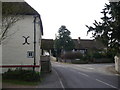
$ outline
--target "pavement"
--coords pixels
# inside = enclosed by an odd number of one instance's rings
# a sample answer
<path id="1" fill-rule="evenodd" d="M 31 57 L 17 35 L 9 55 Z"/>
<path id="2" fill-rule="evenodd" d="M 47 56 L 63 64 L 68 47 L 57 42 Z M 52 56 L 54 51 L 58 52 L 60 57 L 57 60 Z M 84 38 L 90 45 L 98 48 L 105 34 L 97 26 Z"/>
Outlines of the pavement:
<path id="1" fill-rule="evenodd" d="M 105 70 L 106 71 L 113 74 L 117 74 L 120 75 L 120 73 L 119 73 L 115 70 L 115 66 L 108 66 L 110 67 L 106 67 Z"/>
<path id="2" fill-rule="evenodd" d="M 62 88 L 59 78 L 58 74 L 57 73 L 54 69 L 51 70 L 53 71 L 45 75 L 45 77 L 42 83 L 41 83 L 36 87 L 39 88 Z"/>
<path id="3" fill-rule="evenodd" d="M 61 80 L 59 78 L 58 73 L 53 69 L 55 68 L 53 68 L 51 73 L 46 74 L 44 79 L 43 80 L 40 84 L 34 86 L 28 85 L 18 85 L 7 83 L 2 83 L 2 87 L 5 88 L 62 88 Z M 114 66 L 110 66 L 104 69 L 104 70 L 110 73 L 117 74 L 119 74 L 115 71 Z"/>

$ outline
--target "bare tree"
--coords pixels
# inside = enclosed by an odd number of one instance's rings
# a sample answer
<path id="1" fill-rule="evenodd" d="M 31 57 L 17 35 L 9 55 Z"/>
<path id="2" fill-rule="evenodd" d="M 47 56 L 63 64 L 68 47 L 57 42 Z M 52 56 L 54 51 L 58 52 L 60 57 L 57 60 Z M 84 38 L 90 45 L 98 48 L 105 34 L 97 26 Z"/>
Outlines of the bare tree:
<path id="1" fill-rule="evenodd" d="M 23 8 L 23 3 L 18 3 L 4 2 L 2 5 L 2 30 L 0 32 L 0 44 L 8 37 L 13 35 L 15 32 L 13 32 L 13 33 L 8 35 L 9 29 L 17 22 L 24 17 L 23 16 L 22 14 L 25 12 Z"/>
<path id="2" fill-rule="evenodd" d="M 21 19 L 21 17 L 16 15 L 14 16 L 15 15 L 8 16 L 10 15 L 4 17 L 3 15 L 2 20 L 2 29 L 0 33 L 1 34 L 0 41 L 1 42 L 9 36 L 11 36 L 13 34 L 15 33 L 13 33 L 9 35 L 8 34 L 9 28 L 11 28 L 15 23 Z"/>
<path id="3" fill-rule="evenodd" d="M 17 22 L 22 19 L 24 19 L 24 17 L 22 16 L 26 15 L 30 15 L 30 14 L 34 15 L 38 14 L 33 8 L 32 10 L 32 6 L 31 8 L 26 2 L 4 2 L 2 5 L 2 31 L 0 33 L 0 37 L 1 35 L 0 40 L 0 45 L 2 41 L 3 42 L 7 37 L 8 39 L 10 35 L 11 36 L 16 32 L 12 32 L 14 33 L 8 35 L 9 29 Z"/>

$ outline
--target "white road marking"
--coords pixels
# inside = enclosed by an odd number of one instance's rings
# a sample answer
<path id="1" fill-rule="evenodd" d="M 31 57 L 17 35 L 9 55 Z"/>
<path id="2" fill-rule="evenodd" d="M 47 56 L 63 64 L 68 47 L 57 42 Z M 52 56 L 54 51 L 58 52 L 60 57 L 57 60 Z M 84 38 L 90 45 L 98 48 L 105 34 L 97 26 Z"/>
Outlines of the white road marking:
<path id="1" fill-rule="evenodd" d="M 54 65 L 57 67 L 64 67 L 66 66 L 60 65 Z"/>
<path id="2" fill-rule="evenodd" d="M 83 75 L 87 77 L 88 77 L 90 76 L 84 73 L 79 72 L 79 74 Z"/>
<path id="3" fill-rule="evenodd" d="M 95 79 L 100 82 L 113 88 L 118 88 L 114 86 L 102 81 L 98 79 Z M 84 73 L 80 72 L 78 73 L 87 77 L 91 77 L 90 76 Z M 115 74 L 118 75 L 120 74 Z"/>
<path id="4" fill-rule="evenodd" d="M 96 69 L 94 68 L 85 68 L 88 69 Z"/>
<path id="5" fill-rule="evenodd" d="M 53 69 L 55 72 L 58 78 L 63 89 L 64 90 L 65 90 L 65 88 L 62 82 L 62 81 L 59 76 L 55 69 Z"/>
<path id="6" fill-rule="evenodd" d="M 116 76 L 120 76 L 119 74 L 115 74 Z"/>
<path id="7" fill-rule="evenodd" d="M 84 76 L 88 77 L 90 76 L 86 74 L 81 72 L 77 72 L 80 74 Z M 75 70 L 71 69 L 69 70 L 75 72 Z M 74 69 L 76 69 L 75 67 Z"/>
<path id="8" fill-rule="evenodd" d="M 118 88 L 114 86 L 102 81 L 98 79 L 96 79 L 97 81 L 109 86 L 113 88 Z"/>
<path id="9" fill-rule="evenodd" d="M 92 68 L 91 65 L 87 66 L 88 67 L 79 66 L 75 65 L 78 67 L 85 69 L 92 69 L 90 70 L 94 69 L 96 68 Z"/>

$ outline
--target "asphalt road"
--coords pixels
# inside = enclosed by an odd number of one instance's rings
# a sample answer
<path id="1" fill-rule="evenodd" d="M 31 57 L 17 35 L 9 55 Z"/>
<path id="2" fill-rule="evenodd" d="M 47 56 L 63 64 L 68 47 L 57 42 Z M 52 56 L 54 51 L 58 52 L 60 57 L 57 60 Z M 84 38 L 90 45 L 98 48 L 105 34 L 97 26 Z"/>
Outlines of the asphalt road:
<path id="1" fill-rule="evenodd" d="M 65 64 L 56 62 L 52 62 L 52 65 L 53 69 L 57 74 L 59 78 L 60 83 L 63 89 L 68 88 L 102 88 L 102 90 L 109 88 L 109 90 L 115 90 L 113 89 L 118 90 L 120 87 L 120 77 L 119 75 L 110 73 L 105 70 L 105 68 L 112 65 L 113 64 L 81 64 L 77 65 L 71 64 Z"/>

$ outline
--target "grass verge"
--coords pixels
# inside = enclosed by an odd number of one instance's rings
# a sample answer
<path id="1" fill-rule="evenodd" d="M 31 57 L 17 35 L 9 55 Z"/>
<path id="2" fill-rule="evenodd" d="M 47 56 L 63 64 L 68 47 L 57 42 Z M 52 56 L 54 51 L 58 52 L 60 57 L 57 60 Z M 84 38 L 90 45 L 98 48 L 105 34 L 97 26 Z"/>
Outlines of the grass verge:
<path id="1" fill-rule="evenodd" d="M 34 82 L 28 82 L 26 81 L 14 80 L 5 79 L 1 81 L 4 83 L 8 83 L 18 85 L 34 85 L 32 86 L 37 85 L 42 81 Z"/>
<path id="2" fill-rule="evenodd" d="M 46 76 L 48 73 L 41 72 L 41 74 L 40 81 L 38 81 L 34 82 L 36 81 L 32 82 L 20 80 L 16 80 L 8 79 L 3 79 L 2 77 L 2 81 L 1 79 L 2 83 L 6 83 L 16 85 L 24 85 L 28 86 L 26 85 L 30 86 L 28 85 L 32 86 L 30 85 L 34 86 L 38 85 L 43 81 L 45 81 L 43 80 L 47 77 Z"/>
<path id="3" fill-rule="evenodd" d="M 36 85 L 41 83 L 42 80 L 43 82 L 43 78 L 44 78 L 42 73 L 36 72 L 34 72 L 30 70 L 25 70 L 17 69 L 15 70 L 9 70 L 6 72 L 2 74 L 2 82 L 5 83 L 13 84 L 18 85 Z"/>

